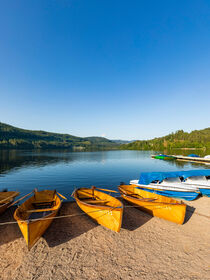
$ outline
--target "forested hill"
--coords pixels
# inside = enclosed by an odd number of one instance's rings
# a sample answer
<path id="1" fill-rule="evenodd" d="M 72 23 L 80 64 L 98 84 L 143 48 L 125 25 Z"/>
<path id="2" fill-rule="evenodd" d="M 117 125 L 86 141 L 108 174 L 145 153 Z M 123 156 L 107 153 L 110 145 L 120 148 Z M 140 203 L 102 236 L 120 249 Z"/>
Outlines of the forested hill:
<path id="1" fill-rule="evenodd" d="M 195 130 L 189 133 L 185 132 L 182 130 L 177 131 L 176 133 L 172 133 L 166 136 L 152 139 L 153 140 L 145 140 L 135 141 L 131 143 L 127 144 L 124 144 L 120 146 L 121 149 L 136 150 L 158 150 L 171 149 L 178 148 L 176 149 L 191 148 L 197 148 L 210 149 L 210 127 L 202 130 Z"/>
<path id="2" fill-rule="evenodd" d="M 27 130 L 14 127 L 0 122 L 0 149 L 49 149 L 53 148 L 56 149 L 63 148 L 61 149 L 82 150 L 100 150 L 115 149 L 119 147 L 119 145 L 108 139 L 101 137 L 85 137 L 87 138 L 78 137 L 67 134 L 63 134 L 40 131 Z"/>

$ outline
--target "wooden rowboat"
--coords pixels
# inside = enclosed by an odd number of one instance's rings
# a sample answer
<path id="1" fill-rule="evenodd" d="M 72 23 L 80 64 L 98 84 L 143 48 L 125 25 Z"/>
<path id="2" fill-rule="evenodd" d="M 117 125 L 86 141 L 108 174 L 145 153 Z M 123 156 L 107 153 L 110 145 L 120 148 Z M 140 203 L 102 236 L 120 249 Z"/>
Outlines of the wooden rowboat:
<path id="1" fill-rule="evenodd" d="M 19 195 L 19 192 L 13 191 L 7 191 L 3 192 L 0 192 L 0 214 L 2 214 L 10 205 L 14 200 L 15 197 Z"/>
<path id="2" fill-rule="evenodd" d="M 18 223 L 20 229 L 26 241 L 29 251 L 32 247 L 45 232 L 52 222 L 54 217 L 57 215 L 58 211 L 61 206 L 61 201 L 56 191 L 48 190 L 41 191 L 35 191 L 33 196 L 28 199 L 17 208 L 14 214 L 14 218 Z"/>
<path id="3" fill-rule="evenodd" d="M 186 204 L 183 203 L 176 200 L 172 198 L 156 194 L 157 193 L 148 192 L 140 189 L 134 185 L 120 185 L 118 188 L 120 192 L 122 197 L 129 202 L 135 205 L 136 205 L 142 210 L 150 214 L 150 215 L 165 219 L 172 222 L 180 224 L 183 224 L 185 218 L 186 208 Z"/>
<path id="4" fill-rule="evenodd" d="M 121 227 L 122 222 L 123 208 L 123 204 L 117 199 L 103 192 L 98 191 L 94 188 L 90 189 L 88 188 L 80 188 L 75 190 L 72 195 L 75 199 L 78 205 L 82 210 L 99 224 L 110 229 L 114 231 L 119 232 Z"/>

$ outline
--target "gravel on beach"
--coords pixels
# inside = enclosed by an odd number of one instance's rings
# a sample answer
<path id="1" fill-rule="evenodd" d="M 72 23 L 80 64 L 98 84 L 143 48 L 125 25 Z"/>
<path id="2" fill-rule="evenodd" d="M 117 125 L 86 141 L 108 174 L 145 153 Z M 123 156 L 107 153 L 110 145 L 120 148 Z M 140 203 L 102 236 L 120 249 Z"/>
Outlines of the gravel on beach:
<path id="1" fill-rule="evenodd" d="M 164 280 L 174 279 L 205 280 L 210 279 L 210 198 L 202 197 L 192 202 L 186 202 L 189 206 L 187 210 L 186 221 L 184 225 L 179 225 L 154 217 L 142 212 L 138 209 L 129 207 L 124 209 L 123 223 L 120 233 L 113 232 L 97 224 L 86 215 L 82 215 L 61 219 L 54 220 L 46 232 L 29 252 L 17 224 L 0 226 L 0 280 L 26 280 L 30 279 L 37 280 L 63 280 L 67 279 L 84 280 L 131 280 L 148 279 L 154 280 L 159 279 Z M 75 214 L 83 213 L 74 202 L 64 203 L 60 211 L 60 215 Z M 0 222 L 13 221 L 14 208 L 5 212 L 1 217 Z"/>

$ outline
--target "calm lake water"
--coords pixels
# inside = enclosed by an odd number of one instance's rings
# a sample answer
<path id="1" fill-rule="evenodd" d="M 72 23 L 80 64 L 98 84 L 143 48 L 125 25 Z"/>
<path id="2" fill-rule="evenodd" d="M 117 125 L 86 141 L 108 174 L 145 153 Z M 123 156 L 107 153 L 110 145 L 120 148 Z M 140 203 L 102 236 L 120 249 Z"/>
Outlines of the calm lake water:
<path id="1" fill-rule="evenodd" d="M 23 195 L 31 191 L 36 187 L 40 190 L 45 189 L 55 189 L 65 195 L 70 199 L 70 195 L 75 187 L 89 187 L 93 185 L 107 188 L 116 189 L 120 182 L 128 183 L 132 179 L 138 179 L 140 172 L 165 171 L 182 170 L 209 168 L 209 165 L 184 162 L 178 161 L 167 161 L 152 159 L 151 156 L 154 152 L 146 151 L 109 151 L 87 152 L 51 151 L 24 151 L 13 150 L 9 151 L 0 151 L 0 190 L 6 188 L 9 190 L 19 190 Z"/>

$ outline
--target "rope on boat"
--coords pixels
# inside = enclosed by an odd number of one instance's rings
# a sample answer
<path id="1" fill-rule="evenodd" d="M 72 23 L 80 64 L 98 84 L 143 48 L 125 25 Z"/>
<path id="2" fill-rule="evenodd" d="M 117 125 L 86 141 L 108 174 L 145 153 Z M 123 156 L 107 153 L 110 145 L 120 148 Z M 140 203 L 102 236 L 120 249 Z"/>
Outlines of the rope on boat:
<path id="1" fill-rule="evenodd" d="M 40 218 L 25 220 L 19 220 L 19 222 L 30 222 L 38 221 L 42 220 L 41 221 L 54 219 L 58 219 L 71 217 L 80 216 L 92 213 L 97 212 L 105 211 L 107 209 L 100 209 L 102 210 L 97 210 L 88 212 L 84 212 L 77 214 L 73 214 L 57 216 L 52 217 Z M 8 222 L 0 223 L 0 227 L 2 225 L 14 224 L 19 223 L 16 221 L 10 221 L 12 222 Z M 111 207 L 111 209 L 107 211 L 109 212 L 113 211 L 111 210 L 122 208 L 120 207 Z"/>
<path id="2" fill-rule="evenodd" d="M 56 219 L 61 219 L 66 218 L 79 216 L 86 215 L 91 213 L 105 211 L 104 209 L 100 210 L 97 210 L 88 212 L 84 212 L 76 214 L 63 215 L 59 216 L 51 217 L 41 218 L 26 220 L 20 220 L 19 222 L 31 222 L 38 221 L 43 220 L 41 221 Z M 17 224 L 18 222 L 16 221 L 12 221 L 10 222 L 6 222 L 0 223 L 0 226 L 8 225 L 13 224 Z M 205 215 L 198 212 L 195 212 L 188 210 L 190 212 L 206 218 L 209 219 L 210 219 L 210 216 Z M 135 205 L 124 205 L 123 209 L 124 208 L 138 208 L 138 207 L 142 208 L 141 206 Z M 109 212 L 113 211 L 111 210 L 122 208 L 120 207 L 114 207 L 107 211 Z M 154 206 L 152 203 L 151 206 Z M 149 204 L 148 206 L 150 206 Z M 168 207 L 167 205 L 166 207 Z M 161 208 L 163 208 L 162 206 Z"/>

